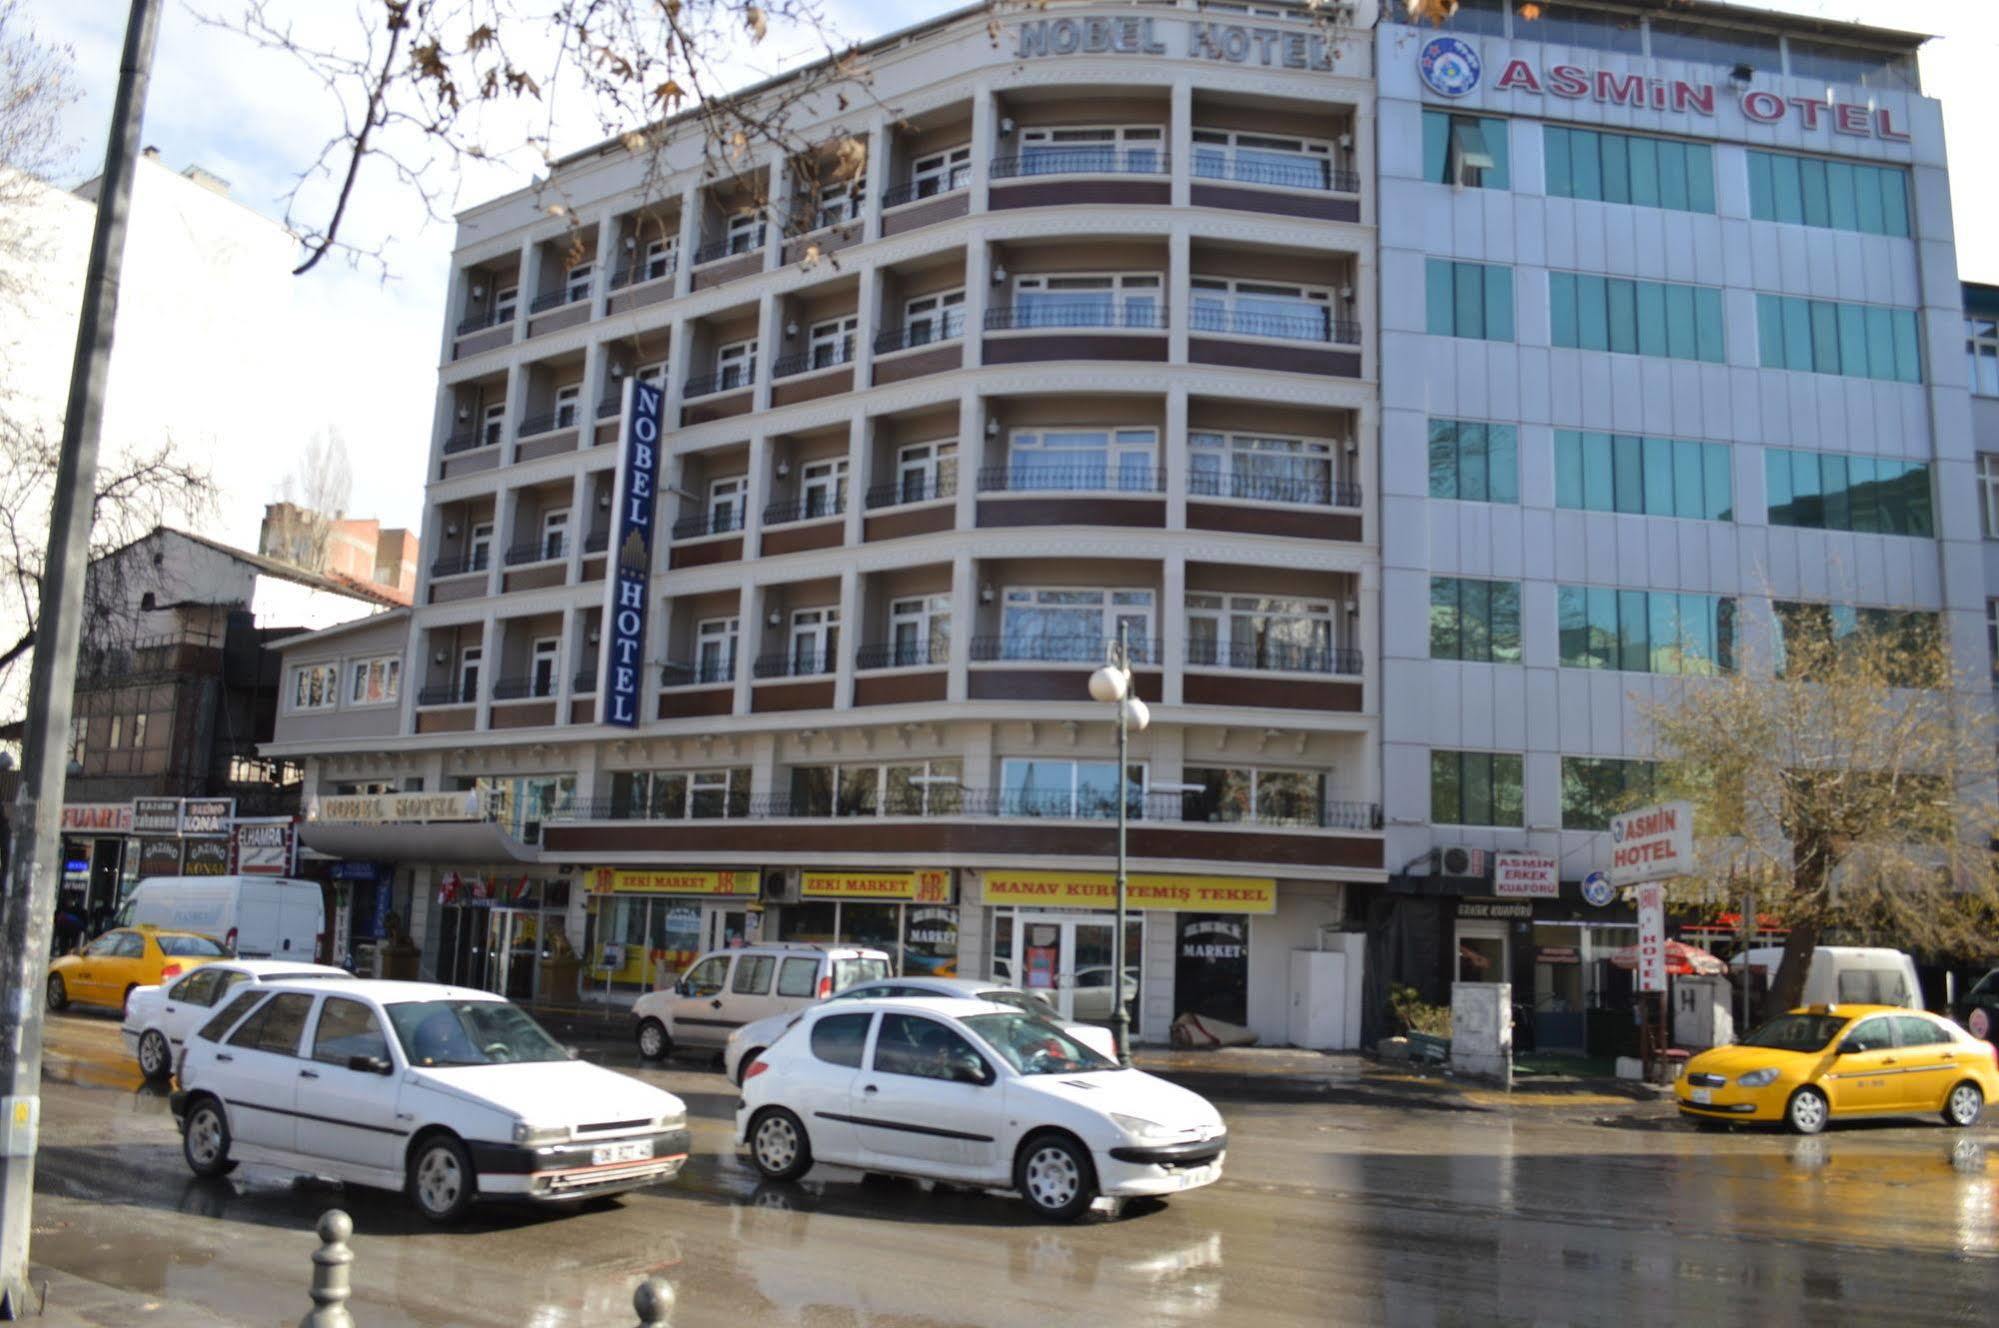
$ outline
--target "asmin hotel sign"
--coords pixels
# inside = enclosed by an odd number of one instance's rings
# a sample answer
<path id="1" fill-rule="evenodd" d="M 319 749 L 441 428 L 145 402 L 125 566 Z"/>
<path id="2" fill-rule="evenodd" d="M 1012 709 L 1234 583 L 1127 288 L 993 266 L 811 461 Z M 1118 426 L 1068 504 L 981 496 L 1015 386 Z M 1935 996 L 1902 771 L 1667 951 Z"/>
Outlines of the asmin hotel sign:
<path id="1" fill-rule="evenodd" d="M 1768 125 L 1796 116 L 1806 131 L 1824 130 L 1855 137 L 1908 143 L 1911 135 L 1896 126 L 1889 108 L 1823 98 L 1785 97 L 1765 89 L 1744 89 L 1730 98 L 1723 98 L 1714 83 L 1667 79 L 1558 62 L 1539 70 L 1527 59 L 1511 58 L 1490 85 L 1494 93 L 1506 92 L 1716 117 L 1718 106 L 1732 106 L 1749 122 Z M 1439 96 L 1455 99 L 1471 94 L 1483 79 L 1483 66 L 1475 48 L 1457 36 L 1437 36 L 1419 49 L 1417 65 L 1426 86 Z"/>

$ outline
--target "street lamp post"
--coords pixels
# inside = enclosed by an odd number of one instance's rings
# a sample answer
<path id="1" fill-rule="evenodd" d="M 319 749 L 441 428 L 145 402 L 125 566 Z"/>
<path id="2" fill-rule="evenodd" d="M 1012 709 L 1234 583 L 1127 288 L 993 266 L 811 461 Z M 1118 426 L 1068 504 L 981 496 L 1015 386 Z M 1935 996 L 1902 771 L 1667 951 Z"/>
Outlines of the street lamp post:
<path id="1" fill-rule="evenodd" d="M 1115 921 L 1112 950 L 1112 981 L 1114 993 L 1112 1024 L 1114 1043 L 1120 1064 L 1129 1066 L 1129 1017 L 1124 994 L 1127 893 L 1127 823 L 1128 817 L 1127 756 L 1129 731 L 1142 731 L 1149 725 L 1149 709 L 1133 692 L 1128 640 L 1128 624 L 1120 623 L 1117 640 L 1109 650 L 1110 661 L 1092 674 L 1088 686 L 1093 699 L 1117 705 Z"/>

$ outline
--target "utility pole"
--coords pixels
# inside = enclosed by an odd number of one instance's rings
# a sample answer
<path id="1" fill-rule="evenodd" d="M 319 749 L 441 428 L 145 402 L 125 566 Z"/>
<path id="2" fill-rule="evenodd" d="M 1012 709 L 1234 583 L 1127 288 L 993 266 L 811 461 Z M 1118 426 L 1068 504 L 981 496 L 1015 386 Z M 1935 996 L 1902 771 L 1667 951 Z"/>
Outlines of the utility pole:
<path id="1" fill-rule="evenodd" d="M 132 0 L 89 253 L 56 482 L 23 742 L 23 775 L 11 824 L 12 841 L 0 910 L 0 1184 L 0 1320 L 16 1320 L 33 1312 L 27 1281 L 34 1166 L 39 1126 L 43 996 L 60 858 L 60 811 L 67 770 L 72 699 L 94 499 L 98 447 L 119 291 L 119 277 L 145 98 L 158 28 L 160 0 Z"/>

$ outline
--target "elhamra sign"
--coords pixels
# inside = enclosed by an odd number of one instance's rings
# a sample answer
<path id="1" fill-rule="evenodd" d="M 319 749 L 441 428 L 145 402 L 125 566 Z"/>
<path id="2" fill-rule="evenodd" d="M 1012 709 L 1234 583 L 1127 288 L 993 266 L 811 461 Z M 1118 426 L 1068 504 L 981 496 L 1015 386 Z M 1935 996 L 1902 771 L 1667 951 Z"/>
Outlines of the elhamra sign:
<path id="1" fill-rule="evenodd" d="M 1168 55 L 1263 67 L 1329 71 L 1333 69 L 1332 48 L 1325 34 L 1239 24 L 1146 17 L 1079 17 L 1027 21 L 1017 27 L 1016 59 L 1079 54 L 1128 55 Z"/>

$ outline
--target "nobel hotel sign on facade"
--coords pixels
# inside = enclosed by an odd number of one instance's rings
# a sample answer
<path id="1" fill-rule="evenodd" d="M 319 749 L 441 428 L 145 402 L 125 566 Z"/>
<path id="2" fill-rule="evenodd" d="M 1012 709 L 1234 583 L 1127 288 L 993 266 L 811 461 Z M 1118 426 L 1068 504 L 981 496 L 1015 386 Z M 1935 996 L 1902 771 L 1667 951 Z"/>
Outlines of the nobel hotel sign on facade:
<path id="1" fill-rule="evenodd" d="M 1326 71 L 1333 70 L 1333 48 L 1326 34 L 1224 22 L 1194 21 L 1163 17 L 1088 17 L 1031 20 L 1017 26 L 1016 59 L 1072 55 L 1114 55 L 1169 56 L 1272 68 Z"/>

